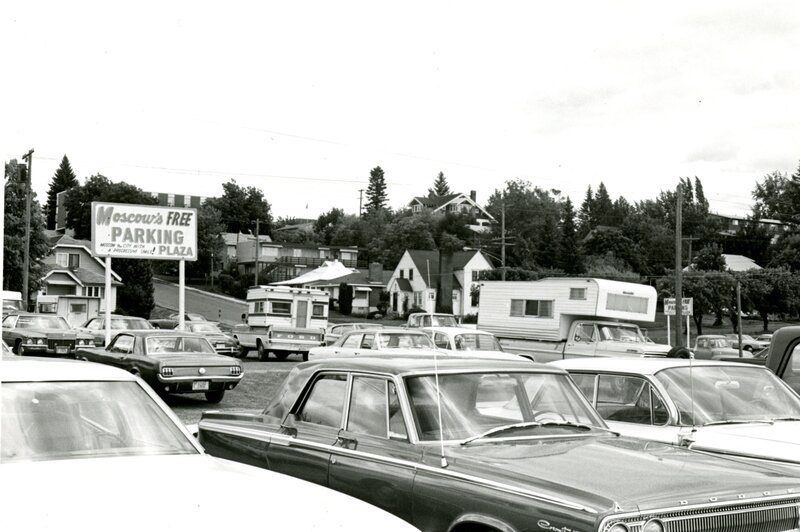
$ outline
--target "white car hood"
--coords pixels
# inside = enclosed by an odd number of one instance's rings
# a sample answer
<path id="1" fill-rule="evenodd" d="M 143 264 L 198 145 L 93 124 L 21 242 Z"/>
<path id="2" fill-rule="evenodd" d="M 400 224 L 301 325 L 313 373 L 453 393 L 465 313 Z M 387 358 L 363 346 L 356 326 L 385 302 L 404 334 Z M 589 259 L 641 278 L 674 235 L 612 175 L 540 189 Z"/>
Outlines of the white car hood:
<path id="1" fill-rule="evenodd" d="M 778 460 L 800 464 L 800 421 L 779 421 L 772 424 L 766 423 L 757 423 L 721 425 L 698 427 L 693 437 L 692 449 L 722 453 L 740 455 L 756 458 Z"/>
<path id="2" fill-rule="evenodd" d="M 0 498 L 4 509 L 0 516 L 0 527 L 4 530 L 64 530 L 101 531 L 262 529 L 285 530 L 361 530 L 402 531 L 416 530 L 411 525 L 384 511 L 351 497 L 308 482 L 265 470 L 204 455 L 76 459 L 23 463 L 7 463 L 0 465 Z"/>

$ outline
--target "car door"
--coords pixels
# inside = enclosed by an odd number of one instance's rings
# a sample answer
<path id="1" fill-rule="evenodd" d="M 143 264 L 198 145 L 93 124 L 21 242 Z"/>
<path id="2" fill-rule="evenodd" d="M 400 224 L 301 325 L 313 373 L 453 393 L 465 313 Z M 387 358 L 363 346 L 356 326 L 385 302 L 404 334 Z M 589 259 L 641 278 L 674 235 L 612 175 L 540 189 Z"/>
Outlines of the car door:
<path id="1" fill-rule="evenodd" d="M 340 345 L 332 347 L 334 357 L 335 356 L 355 356 L 356 352 L 360 349 L 361 342 L 364 334 L 357 331 L 351 331 L 353 332 L 347 333 Z"/>
<path id="2" fill-rule="evenodd" d="M 568 338 L 565 353 L 566 358 L 581 357 L 590 357 L 595 355 L 597 344 L 599 338 L 595 324 L 588 322 L 587 323 L 579 322 L 575 326 L 572 336 Z"/>
<path id="3" fill-rule="evenodd" d="M 606 373 L 570 373 L 573 379 L 601 416 L 612 429 L 624 435 L 674 444 L 678 443 L 679 428 L 673 424 L 668 404 L 649 380 L 642 376 Z"/>
<path id="4" fill-rule="evenodd" d="M 412 491 L 416 468 L 421 458 L 421 452 L 410 443 L 406 419 L 410 419 L 404 414 L 394 381 L 387 377 L 370 375 L 353 374 L 351 378 L 350 393 L 344 429 L 339 433 L 330 458 L 329 487 L 365 501 L 381 508 L 408 521 L 412 521 Z"/>
<path id="5" fill-rule="evenodd" d="M 699 338 L 693 351 L 696 359 L 711 359 L 713 355 L 712 346 L 711 344 L 712 340 L 708 338 Z"/>
<path id="6" fill-rule="evenodd" d="M 328 485 L 328 471 L 331 449 L 336 441 L 342 427 L 348 382 L 346 373 L 331 372 L 318 375 L 299 407 L 291 412 L 283 422 L 280 432 L 272 435 L 267 452 L 267 465 L 270 470 L 304 479 L 324 486 Z"/>
<path id="7" fill-rule="evenodd" d="M 118 367 L 127 371 L 131 370 L 133 365 L 130 357 L 133 351 L 134 341 L 134 336 L 127 334 L 119 334 L 112 340 L 107 349 L 102 352 L 102 362 L 108 364 Z"/>

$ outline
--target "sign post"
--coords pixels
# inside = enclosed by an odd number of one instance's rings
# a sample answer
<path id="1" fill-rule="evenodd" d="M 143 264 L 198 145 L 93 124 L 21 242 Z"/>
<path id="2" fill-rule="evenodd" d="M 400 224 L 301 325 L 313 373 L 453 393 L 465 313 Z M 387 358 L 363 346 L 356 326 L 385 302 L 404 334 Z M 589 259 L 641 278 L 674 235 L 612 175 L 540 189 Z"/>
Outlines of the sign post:
<path id="1" fill-rule="evenodd" d="M 682 314 L 686 319 L 686 323 L 687 335 L 686 340 L 687 344 L 687 348 L 691 345 L 690 340 L 690 317 L 693 313 L 693 298 L 682 298 Z M 676 302 L 675 298 L 665 298 L 663 301 L 664 313 L 667 318 L 667 330 L 668 338 L 670 338 L 670 316 L 676 316 Z M 676 324 L 676 327 L 680 327 L 680 324 Z"/>
<path id="2" fill-rule="evenodd" d="M 184 265 L 186 260 L 194 261 L 198 258 L 197 239 L 197 227 L 198 223 L 197 210 L 193 208 L 170 207 L 113 203 L 91 202 L 91 233 L 92 251 L 95 256 L 105 257 L 105 293 L 106 305 L 105 311 L 106 345 L 110 342 L 111 288 L 111 258 L 147 259 L 152 260 L 179 260 L 179 325 L 182 329 L 184 322 L 185 284 Z"/>

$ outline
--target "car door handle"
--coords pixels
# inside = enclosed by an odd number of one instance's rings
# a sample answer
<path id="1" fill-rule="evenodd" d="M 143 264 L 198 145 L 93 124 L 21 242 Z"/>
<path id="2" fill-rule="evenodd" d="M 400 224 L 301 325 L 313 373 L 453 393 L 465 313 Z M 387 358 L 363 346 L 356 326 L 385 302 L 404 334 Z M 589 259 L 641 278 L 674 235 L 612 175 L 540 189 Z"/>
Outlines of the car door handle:
<path id="1" fill-rule="evenodd" d="M 356 439 L 340 435 L 337 438 L 336 444 L 340 446 L 347 449 L 355 449 L 358 443 Z"/>

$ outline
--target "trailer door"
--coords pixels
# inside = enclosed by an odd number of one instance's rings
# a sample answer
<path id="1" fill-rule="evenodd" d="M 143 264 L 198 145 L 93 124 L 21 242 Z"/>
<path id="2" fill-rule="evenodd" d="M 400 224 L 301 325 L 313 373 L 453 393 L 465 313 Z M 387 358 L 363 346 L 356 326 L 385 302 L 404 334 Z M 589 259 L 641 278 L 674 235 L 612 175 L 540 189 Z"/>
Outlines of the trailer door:
<path id="1" fill-rule="evenodd" d="M 296 308 L 295 327 L 300 328 L 307 328 L 308 302 L 307 300 L 298 300 Z"/>

